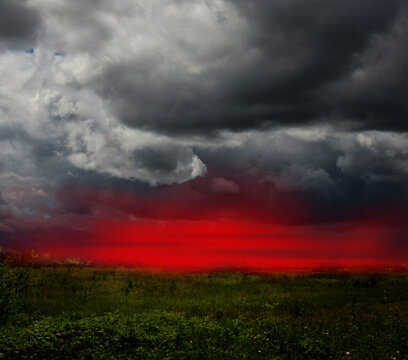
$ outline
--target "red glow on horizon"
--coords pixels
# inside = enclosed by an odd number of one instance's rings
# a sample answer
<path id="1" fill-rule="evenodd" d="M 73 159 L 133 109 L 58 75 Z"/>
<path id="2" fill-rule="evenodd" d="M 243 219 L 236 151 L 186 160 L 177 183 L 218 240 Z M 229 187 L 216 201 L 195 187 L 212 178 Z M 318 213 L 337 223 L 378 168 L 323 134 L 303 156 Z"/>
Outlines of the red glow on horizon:
<path id="1" fill-rule="evenodd" d="M 96 222 L 87 237 L 75 243 L 71 239 L 60 236 L 39 250 L 58 258 L 79 258 L 106 265 L 125 266 L 172 271 L 198 271 L 216 269 L 243 269 L 259 271 L 306 271 L 313 268 L 382 268 L 405 265 L 407 258 L 398 258 L 387 246 L 387 230 L 376 224 L 365 224 L 340 231 L 336 231 L 308 226 L 267 225 L 229 221 L 203 220 L 201 221 L 179 221 L 165 222 L 161 221 L 127 222 Z"/>
<path id="2" fill-rule="evenodd" d="M 215 269 L 244 269 L 258 271 L 307 271 L 314 268 L 355 269 L 380 269 L 408 266 L 408 226 L 403 219 L 407 208 L 371 210 L 370 214 L 349 214 L 345 223 L 313 223 L 306 200 L 294 193 L 288 194 L 274 193 L 262 183 L 249 186 L 247 191 L 241 182 L 242 193 L 238 194 L 215 194 L 205 193 L 205 186 L 201 184 L 209 179 L 201 179 L 196 181 L 196 186 L 203 186 L 198 190 L 192 186 L 192 182 L 173 186 L 167 191 L 152 195 L 137 196 L 126 193 L 95 191 L 61 191 L 58 196 L 65 207 L 76 207 L 83 210 L 83 214 L 72 216 L 54 216 L 50 219 L 20 219 L 23 226 L 19 231 L 9 235 L 8 247 L 24 251 L 34 248 L 39 254 L 48 254 L 52 258 L 60 259 L 75 258 L 103 265 L 125 266 L 168 271 L 203 271 Z"/>

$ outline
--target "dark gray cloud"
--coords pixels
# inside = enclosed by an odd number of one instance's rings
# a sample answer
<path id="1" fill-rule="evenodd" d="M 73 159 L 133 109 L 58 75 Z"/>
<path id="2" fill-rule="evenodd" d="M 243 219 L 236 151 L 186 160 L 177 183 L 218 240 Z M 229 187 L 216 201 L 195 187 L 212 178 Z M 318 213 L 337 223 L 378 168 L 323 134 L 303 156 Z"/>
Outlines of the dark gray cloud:
<path id="1" fill-rule="evenodd" d="M 327 99 L 339 116 L 352 120 L 361 128 L 392 129 L 396 131 L 407 131 L 408 104 L 406 100 L 406 95 L 408 91 L 408 51 L 405 45 L 408 35 L 408 9 L 404 7 L 398 15 L 390 31 L 376 36 L 372 38 L 370 44 L 353 63 L 353 67 L 340 79 L 327 87 Z"/>
<path id="2" fill-rule="evenodd" d="M 321 218 L 347 214 L 353 209 L 397 203 L 405 203 L 408 198 L 408 139 L 406 135 L 376 131 L 368 132 L 333 132 L 318 128 L 307 127 L 302 130 L 296 127 L 291 129 L 276 131 L 258 131 L 246 136 L 238 146 L 196 150 L 197 156 L 216 174 L 236 179 L 250 175 L 261 183 L 269 183 L 270 187 L 281 193 L 299 192 L 305 195 L 320 213 Z M 273 202 L 273 198 L 269 198 L 266 192 L 263 200 Z M 254 190 L 260 183 L 253 183 Z"/>
<path id="3" fill-rule="evenodd" d="M 180 58 L 169 52 L 144 53 L 130 61 L 107 64 L 95 80 L 95 89 L 110 105 L 112 109 L 126 125 L 151 129 L 162 132 L 198 132 L 224 129 L 243 130 L 265 125 L 280 126 L 325 121 L 334 123 L 352 120 L 363 128 L 404 129 L 406 88 L 399 79 L 402 74 L 407 74 L 404 45 L 407 14 L 399 1 L 384 2 L 368 0 L 333 2 L 319 0 L 307 1 L 282 1 L 232 2 L 231 6 L 238 10 L 238 14 L 224 13 L 223 21 L 219 22 L 220 11 L 208 15 L 216 25 L 221 39 L 226 33 L 230 38 L 230 42 L 212 38 L 215 44 L 218 40 L 224 49 L 214 49 L 204 42 L 193 45 L 172 31 L 172 19 L 165 18 L 163 26 L 170 33 L 163 41 L 163 45 L 176 51 Z M 367 74 L 364 83 L 355 83 L 348 78 L 373 61 L 367 53 L 381 53 L 379 61 L 386 62 Z M 392 77 L 377 75 L 382 66 Z M 237 16 L 241 22 L 236 28 L 229 24 Z M 187 18 L 183 18 L 187 33 L 192 25 Z M 391 47 L 392 53 L 383 47 Z M 192 16 L 187 10 L 185 16 Z M 190 66 L 199 70 L 189 70 Z"/>
<path id="4" fill-rule="evenodd" d="M 392 1 L 386 4 L 382 1 L 354 1 L 330 2 L 319 0 L 307 1 L 263 1 L 258 1 L 252 4 L 238 0 L 237 5 L 245 18 L 249 19 L 253 28 L 250 45 L 261 54 L 256 63 L 250 64 L 249 68 L 243 68 L 243 76 L 235 77 L 247 85 L 236 86 L 240 83 L 236 80 L 231 88 L 240 96 L 240 102 L 272 104 L 271 103 L 293 104 L 299 101 L 318 101 L 318 93 L 321 86 L 340 76 L 351 66 L 355 57 L 368 46 L 373 36 L 389 30 L 392 25 L 399 8 L 398 1 Z M 316 112 L 321 104 L 317 103 Z"/>
<path id="5" fill-rule="evenodd" d="M 7 205 L 6 201 L 4 199 L 2 196 L 2 195 L 0 191 L 0 205 Z"/>
<path id="6" fill-rule="evenodd" d="M 0 42 L 5 41 L 7 45 L 13 47 L 17 45 L 29 45 L 33 46 L 39 34 L 41 23 L 41 18 L 38 10 L 28 6 L 26 1 L 10 0 L 2 0 L 0 3 Z"/>

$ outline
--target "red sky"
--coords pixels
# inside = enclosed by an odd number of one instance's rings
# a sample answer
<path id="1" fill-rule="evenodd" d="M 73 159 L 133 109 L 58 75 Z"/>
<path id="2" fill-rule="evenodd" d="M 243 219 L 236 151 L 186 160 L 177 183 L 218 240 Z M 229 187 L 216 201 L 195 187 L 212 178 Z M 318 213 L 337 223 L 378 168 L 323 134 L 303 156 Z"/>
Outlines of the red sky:
<path id="1" fill-rule="evenodd" d="M 55 212 L 50 218 L 36 217 L 13 218 L 16 229 L 9 234 L 6 243 L 9 247 L 26 251 L 33 248 L 38 252 L 57 259 L 76 258 L 106 265 L 119 265 L 175 271 L 195 271 L 227 268 L 266 271 L 305 271 L 315 268 L 381 269 L 408 265 L 408 249 L 405 240 L 408 233 L 408 227 L 402 219 L 406 208 L 387 207 L 351 212 L 342 220 L 330 221 L 329 219 L 314 221 L 316 210 L 310 200 L 296 193 L 281 193 L 272 189 L 260 188 L 252 192 L 241 183 L 239 192 L 218 192 L 210 189 L 213 182 L 207 179 L 199 179 L 194 183 L 172 186 L 153 195 L 132 195 L 128 192 L 95 190 L 61 189 L 56 196 L 59 203 L 74 204 L 80 209 L 76 215 Z"/>

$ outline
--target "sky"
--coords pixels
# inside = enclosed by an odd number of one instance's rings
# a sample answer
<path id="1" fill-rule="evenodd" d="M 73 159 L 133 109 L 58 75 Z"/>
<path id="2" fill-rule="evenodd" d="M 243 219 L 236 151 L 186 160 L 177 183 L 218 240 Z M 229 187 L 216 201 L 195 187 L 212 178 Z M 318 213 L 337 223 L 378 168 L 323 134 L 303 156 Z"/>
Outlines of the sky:
<path id="1" fill-rule="evenodd" d="M 244 1 L 240 0 L 0 0 L 0 247 L 24 250 L 32 248 L 55 257 L 87 258 L 97 262 L 163 268 L 247 267 L 261 269 L 320 266 L 378 266 L 408 264 L 408 226 L 405 219 L 408 208 L 408 7 L 403 0 L 273 0 Z"/>

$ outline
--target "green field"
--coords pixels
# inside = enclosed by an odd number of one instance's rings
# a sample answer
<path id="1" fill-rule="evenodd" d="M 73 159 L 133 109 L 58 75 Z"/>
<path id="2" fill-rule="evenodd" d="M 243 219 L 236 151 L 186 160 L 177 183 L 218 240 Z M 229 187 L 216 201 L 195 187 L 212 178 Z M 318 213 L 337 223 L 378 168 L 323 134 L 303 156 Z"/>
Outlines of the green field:
<path id="1" fill-rule="evenodd" d="M 236 272 L 223 272 L 189 275 L 170 275 L 127 270 L 85 267 L 12 267 L 1 263 L 0 271 L 0 359 L 359 359 L 408 359 L 408 274 L 366 274 L 354 275 L 325 273 L 304 275 L 260 275 Z"/>

